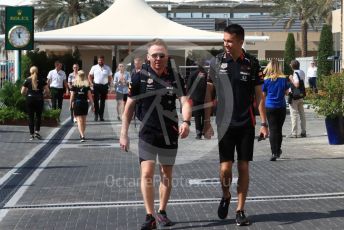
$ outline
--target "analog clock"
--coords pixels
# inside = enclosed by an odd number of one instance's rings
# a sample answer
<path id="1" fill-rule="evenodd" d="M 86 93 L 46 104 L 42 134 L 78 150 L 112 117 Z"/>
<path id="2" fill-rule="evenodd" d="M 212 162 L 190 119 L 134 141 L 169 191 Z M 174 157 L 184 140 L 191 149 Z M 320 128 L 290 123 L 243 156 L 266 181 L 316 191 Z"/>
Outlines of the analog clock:
<path id="1" fill-rule="evenodd" d="M 27 46 L 29 43 L 31 38 L 30 31 L 24 26 L 20 25 L 16 25 L 9 30 L 8 35 L 8 39 L 11 45 L 16 48 L 21 48 Z"/>

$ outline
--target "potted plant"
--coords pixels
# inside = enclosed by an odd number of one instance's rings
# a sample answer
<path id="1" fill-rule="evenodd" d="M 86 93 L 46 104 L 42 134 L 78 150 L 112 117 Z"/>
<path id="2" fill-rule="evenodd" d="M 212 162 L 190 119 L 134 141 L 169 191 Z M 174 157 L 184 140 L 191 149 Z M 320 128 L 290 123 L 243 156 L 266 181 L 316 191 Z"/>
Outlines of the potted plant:
<path id="1" fill-rule="evenodd" d="M 325 121 L 329 142 L 331 144 L 344 144 L 344 86 L 344 72 L 340 73 L 335 73 L 329 76 L 323 76 L 319 78 L 318 83 L 318 94 L 314 94 L 310 95 L 312 103 L 317 113 L 325 117 Z"/>
<path id="2" fill-rule="evenodd" d="M 60 121 L 60 116 L 61 110 L 59 109 L 52 109 L 48 110 L 44 110 L 42 116 L 42 125 L 52 127 L 57 127 Z"/>
<path id="3" fill-rule="evenodd" d="M 0 124 L 7 125 L 28 125 L 27 116 L 25 112 L 25 97 L 21 95 L 20 90 L 23 82 L 10 83 L 12 82 L 6 82 L 0 90 Z M 61 110 L 57 109 L 58 110 L 47 110 L 43 111 L 42 118 L 42 126 L 49 126 L 53 127 L 58 126 Z"/>

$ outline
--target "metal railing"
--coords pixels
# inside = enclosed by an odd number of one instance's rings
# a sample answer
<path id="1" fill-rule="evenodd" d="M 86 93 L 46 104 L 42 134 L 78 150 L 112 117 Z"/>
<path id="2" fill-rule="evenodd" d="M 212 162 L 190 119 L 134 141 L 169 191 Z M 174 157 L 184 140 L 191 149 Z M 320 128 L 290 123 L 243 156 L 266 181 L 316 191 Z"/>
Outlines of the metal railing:
<path id="1" fill-rule="evenodd" d="M 0 88 L 2 88 L 3 84 L 8 81 L 13 82 L 15 81 L 15 68 L 14 61 L 12 60 L 0 60 Z"/>
<path id="2" fill-rule="evenodd" d="M 337 73 L 341 72 L 342 68 L 342 64 L 340 59 L 335 59 L 337 60 L 333 60 L 333 70 L 336 74 Z"/>
<path id="3" fill-rule="evenodd" d="M 191 73 L 197 69 L 199 67 L 197 66 L 179 66 L 179 72 L 181 75 L 187 79 Z M 330 61 L 333 63 L 332 71 L 335 73 L 337 73 L 341 72 L 342 69 L 341 60 L 337 59 L 333 60 Z M 284 60 L 283 58 L 279 58 L 277 59 L 280 65 L 281 70 L 285 69 L 284 68 Z M 209 66 L 204 66 L 204 67 L 207 71 L 209 68 Z M 264 60 L 270 61 L 273 58 L 268 58 Z M 308 65 L 308 63 L 305 68 L 306 70 Z"/>

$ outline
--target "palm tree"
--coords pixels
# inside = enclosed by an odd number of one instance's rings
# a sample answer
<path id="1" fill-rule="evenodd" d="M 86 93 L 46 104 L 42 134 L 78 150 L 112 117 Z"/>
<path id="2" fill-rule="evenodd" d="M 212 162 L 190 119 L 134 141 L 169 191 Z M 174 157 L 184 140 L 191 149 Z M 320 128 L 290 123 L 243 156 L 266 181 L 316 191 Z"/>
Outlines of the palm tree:
<path id="1" fill-rule="evenodd" d="M 332 0 L 273 0 L 274 5 L 273 10 L 273 15 L 278 17 L 275 23 L 281 20 L 285 20 L 285 29 L 290 29 L 297 19 L 301 21 L 301 56 L 307 56 L 307 34 L 310 25 L 314 28 L 329 17 L 332 9 Z"/>
<path id="2" fill-rule="evenodd" d="M 92 12 L 96 15 L 98 15 L 105 11 L 110 5 L 114 3 L 114 0 L 89 0 L 89 4 L 93 5 L 92 6 Z"/>
<path id="3" fill-rule="evenodd" d="M 0 34 L 4 34 L 5 32 L 5 10 L 0 10 L 0 20 L 1 18 L 0 27 Z M 1 42 L 0 43 L 0 53 L 3 54 L 4 54 L 6 61 L 8 58 L 8 54 L 6 50 L 5 49 L 5 41 Z"/>
<path id="4" fill-rule="evenodd" d="M 42 29 L 46 26 L 51 22 L 54 22 L 54 28 L 61 28 L 70 26 L 78 24 L 83 21 L 88 20 L 96 16 L 93 12 L 92 9 L 93 4 L 89 4 L 87 0 L 42 0 L 41 3 L 42 8 L 38 11 L 37 15 L 37 19 L 36 26 Z"/>

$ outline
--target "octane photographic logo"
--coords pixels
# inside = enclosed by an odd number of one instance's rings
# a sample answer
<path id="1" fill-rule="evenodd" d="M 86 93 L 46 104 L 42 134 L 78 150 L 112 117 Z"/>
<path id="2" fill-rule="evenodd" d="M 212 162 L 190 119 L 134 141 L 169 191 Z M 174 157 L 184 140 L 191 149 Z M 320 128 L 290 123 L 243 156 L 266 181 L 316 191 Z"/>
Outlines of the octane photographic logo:
<path id="1" fill-rule="evenodd" d="M 231 120 L 233 108 L 233 100 L 232 87 L 229 79 L 225 73 L 227 67 L 223 65 L 217 67 L 213 66 L 215 74 L 210 78 L 217 83 L 216 97 L 221 97 L 226 100 L 221 100 L 223 104 L 217 104 L 216 109 L 216 117 L 211 115 L 211 124 L 214 130 L 214 136 L 210 139 L 195 140 L 196 135 L 195 120 L 192 116 L 189 136 L 183 139 L 178 138 L 179 128 L 183 119 L 181 112 L 182 105 L 179 96 L 185 92 L 188 97 L 199 89 L 199 80 L 197 79 L 188 87 L 188 91 L 182 88 L 187 86 L 188 76 L 199 68 L 197 64 L 202 64 L 208 75 L 211 62 L 215 60 L 215 57 L 202 47 L 191 43 L 185 42 L 182 47 L 186 47 L 191 50 L 197 50 L 198 57 L 189 56 L 195 65 L 191 66 L 177 66 L 175 60 L 185 60 L 184 51 L 178 50 L 178 47 L 172 46 L 167 43 L 170 60 L 168 64 L 168 72 L 173 75 L 175 82 L 163 82 L 156 78 L 153 80 L 164 86 L 156 89 L 152 80 L 152 76 L 145 69 L 141 70 L 141 75 L 146 80 L 140 79 L 140 84 L 145 84 L 147 89 L 144 93 L 140 92 L 137 96 L 134 97 L 137 107 L 144 100 L 150 100 L 150 107 L 145 109 L 144 117 L 140 121 L 134 116 L 131 122 L 128 133 L 130 141 L 130 146 L 129 153 L 139 155 L 138 145 L 140 145 L 140 155 L 143 155 L 149 159 L 155 159 L 159 162 L 165 164 L 186 164 L 200 159 L 209 154 L 218 154 L 218 142 L 223 136 L 228 127 Z M 124 59 L 123 63 L 126 63 L 129 69 L 133 59 L 139 56 L 145 60 L 147 53 L 147 46 L 144 45 L 131 52 L 131 54 Z M 202 103 L 192 107 L 192 113 L 195 114 L 206 108 L 214 107 L 215 95 L 211 103 Z M 147 139 L 143 138 L 153 132 L 158 134 L 155 137 Z M 177 95 L 175 102 L 176 108 L 171 110 L 174 104 L 169 98 L 174 98 L 173 95 Z M 178 122 L 178 126 L 172 126 L 173 122 Z M 155 127 L 145 128 L 149 125 L 150 127 L 154 123 Z M 153 129 L 160 127 L 159 132 Z M 178 144 L 177 152 L 175 149 Z"/>

